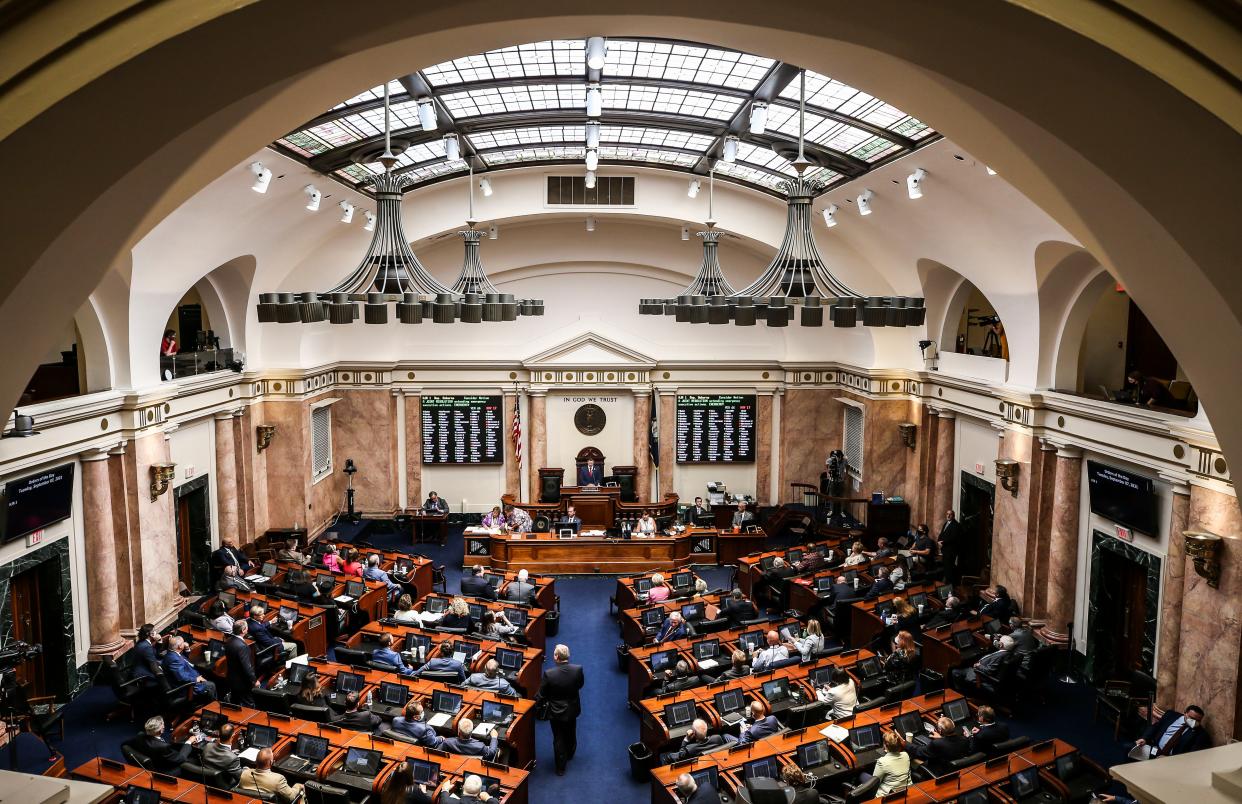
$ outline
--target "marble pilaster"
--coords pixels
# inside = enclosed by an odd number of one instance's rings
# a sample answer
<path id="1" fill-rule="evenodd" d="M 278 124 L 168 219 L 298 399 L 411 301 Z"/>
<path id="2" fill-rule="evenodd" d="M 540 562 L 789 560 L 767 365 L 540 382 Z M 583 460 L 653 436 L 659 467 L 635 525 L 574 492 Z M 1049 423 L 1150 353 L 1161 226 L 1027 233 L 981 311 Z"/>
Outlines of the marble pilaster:
<path id="1" fill-rule="evenodd" d="M 404 427 L 406 450 L 406 460 L 404 465 L 407 507 L 418 507 L 423 499 L 421 486 L 422 474 L 421 398 L 421 393 L 416 390 L 404 392 Z"/>
<path id="2" fill-rule="evenodd" d="M 538 470 L 547 466 L 546 415 L 546 392 L 531 390 L 529 398 L 529 447 L 529 500 L 540 500 L 540 495 Z"/>
<path id="3" fill-rule="evenodd" d="M 825 389 L 787 389 L 781 399 L 778 496 L 774 503 L 801 501 L 801 496 L 792 494 L 792 483 L 809 483 L 818 488 L 820 474 L 824 469 L 826 458 L 832 450 L 843 448 L 843 414 L 838 392 Z"/>
<path id="4" fill-rule="evenodd" d="M 1035 487 L 1031 491 L 1032 523 L 1031 530 L 1032 542 L 1028 551 L 1028 572 L 1025 580 L 1023 601 L 1029 601 L 1027 615 L 1041 620 L 1047 617 L 1047 603 L 1050 567 L 1051 530 L 1054 517 L 1057 462 L 1056 457 L 1058 446 L 1042 439 L 1038 450 L 1032 457 L 1032 481 Z"/>
<path id="5" fill-rule="evenodd" d="M 91 659 L 98 659 L 107 656 L 115 656 L 127 646 L 120 633 L 120 607 L 117 588 L 116 542 L 113 527 L 114 521 L 107 451 L 95 451 L 81 456 L 84 539 L 86 552 L 90 559 L 87 563 L 87 584 L 90 613 Z"/>
<path id="6" fill-rule="evenodd" d="M 649 445 L 651 406 L 651 398 L 649 393 L 634 393 L 634 419 L 632 440 L 633 460 L 637 468 L 635 481 L 638 502 L 650 502 L 651 474 L 651 463 Z"/>
<path id="7" fill-rule="evenodd" d="M 943 522 L 946 510 L 956 510 L 953 498 L 954 476 L 956 464 L 955 443 L 955 413 L 945 410 L 940 410 L 935 421 L 937 432 L 935 437 L 934 482 L 932 510 L 928 513 L 928 520 L 934 522 Z"/>
<path id="8" fill-rule="evenodd" d="M 665 495 L 673 493 L 675 489 L 676 451 L 676 396 L 674 391 L 660 392 L 658 417 L 659 421 L 659 499 L 663 499 Z"/>
<path id="9" fill-rule="evenodd" d="M 1175 708 L 1179 675 L 1178 671 L 1185 576 L 1184 532 L 1188 527 L 1190 500 L 1190 486 L 1183 481 L 1170 480 L 1172 494 L 1164 586 L 1159 629 L 1157 669 L 1157 690 L 1156 705 L 1162 709 Z"/>
<path id="10" fill-rule="evenodd" d="M 237 473 L 234 432 L 232 424 L 233 416 L 231 412 L 217 414 L 214 418 L 217 514 L 220 540 L 235 539 L 239 546 L 249 541 L 248 535 L 239 534 Z"/>
<path id="11" fill-rule="evenodd" d="M 770 492 L 771 480 L 772 435 L 773 399 L 772 394 L 758 394 L 756 404 L 755 435 L 756 487 L 755 494 L 758 506 L 767 506 L 772 504 Z"/>
<path id="12" fill-rule="evenodd" d="M 241 538 L 252 542 L 257 535 L 257 530 L 254 525 L 253 504 L 253 478 L 254 430 L 248 409 L 242 408 L 234 412 L 231 423 L 235 447 L 235 451 L 238 528 Z"/>
<path id="13" fill-rule="evenodd" d="M 1046 589 L 1047 609 L 1046 624 L 1042 631 L 1043 637 L 1052 644 L 1066 644 L 1069 638 L 1069 624 L 1074 618 L 1076 594 L 1082 459 L 1081 450 L 1063 446 L 1056 453 L 1055 481 L 1050 534 L 1048 583 Z"/>
<path id="14" fill-rule="evenodd" d="M 503 397 L 503 414 L 505 479 L 504 494 L 520 495 L 520 467 L 518 463 L 516 451 L 512 436 L 512 427 L 514 415 L 520 403 L 520 398 L 514 390 L 505 390 Z"/>

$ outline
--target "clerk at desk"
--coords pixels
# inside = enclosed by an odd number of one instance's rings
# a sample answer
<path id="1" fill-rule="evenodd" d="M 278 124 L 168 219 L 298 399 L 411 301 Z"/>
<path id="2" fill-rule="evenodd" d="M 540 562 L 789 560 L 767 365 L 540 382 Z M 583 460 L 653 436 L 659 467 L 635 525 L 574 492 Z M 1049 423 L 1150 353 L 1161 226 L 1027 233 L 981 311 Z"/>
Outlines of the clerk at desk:
<path id="1" fill-rule="evenodd" d="M 577 480 L 578 486 L 598 486 L 603 484 L 603 467 L 595 463 L 593 459 L 588 458 L 586 463 L 578 466 Z"/>
<path id="2" fill-rule="evenodd" d="M 435 491 L 431 491 L 427 499 L 423 505 L 423 509 L 426 513 L 433 514 L 446 514 L 450 511 L 447 502 L 440 498 Z"/>
<path id="3" fill-rule="evenodd" d="M 576 535 L 581 529 L 582 522 L 573 505 L 569 505 L 564 515 L 558 520 L 557 527 L 572 529 Z"/>

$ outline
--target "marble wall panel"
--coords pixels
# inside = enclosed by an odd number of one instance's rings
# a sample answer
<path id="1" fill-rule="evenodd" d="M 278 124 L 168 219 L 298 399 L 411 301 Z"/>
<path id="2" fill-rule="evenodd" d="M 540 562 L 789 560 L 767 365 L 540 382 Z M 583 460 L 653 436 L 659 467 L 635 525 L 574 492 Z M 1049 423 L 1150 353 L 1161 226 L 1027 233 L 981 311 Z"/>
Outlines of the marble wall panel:
<path id="1" fill-rule="evenodd" d="M 152 500 L 149 493 L 151 464 L 169 461 L 168 445 L 163 432 L 155 431 L 137 438 L 133 443 L 137 512 L 137 528 L 141 535 L 142 591 L 143 622 L 160 623 L 178 609 L 182 601 L 178 593 L 179 565 L 174 520 L 174 495 L 169 491 Z"/>
<path id="2" fill-rule="evenodd" d="M 411 394 L 405 398 L 405 424 L 406 461 L 407 505 L 413 507 L 420 505 L 422 500 L 422 445 L 421 422 L 421 395 Z"/>
<path id="3" fill-rule="evenodd" d="M 993 583 L 1005 585 L 1025 609 L 1025 601 L 1018 598 L 1025 586 L 1029 537 L 1032 455 L 1034 441 L 1028 433 L 1007 430 L 1003 439 L 999 439 L 998 457 L 1015 459 L 1021 466 L 1017 496 L 996 485 L 991 564 L 991 579 Z"/>
<path id="4" fill-rule="evenodd" d="M 756 472 L 756 490 L 755 495 L 758 505 L 765 506 L 772 504 L 771 493 L 772 433 L 773 397 L 768 394 L 761 394 L 757 396 L 756 406 L 755 427 L 756 439 L 755 450 Z"/>
<path id="5" fill-rule="evenodd" d="M 512 393 L 505 393 L 503 400 L 503 414 L 504 448 L 505 480 L 504 493 L 518 495 L 520 488 L 520 467 L 517 460 L 516 449 L 511 435 L 514 414 L 520 403 L 519 397 Z"/>
<path id="6" fill-rule="evenodd" d="M 244 540 L 251 541 L 255 536 L 253 494 L 253 457 L 255 453 L 253 419 L 248 408 L 244 408 L 232 417 L 232 424 L 234 432 L 235 458 L 237 483 L 238 529 Z"/>
<path id="7" fill-rule="evenodd" d="M 1156 705 L 1162 709 L 1172 708 L 1176 703 L 1179 678 L 1180 648 L 1186 566 L 1183 534 L 1188 528 L 1190 489 L 1187 484 L 1174 485 L 1169 525 L 1168 551 L 1165 562 L 1165 580 L 1160 619 L 1159 642 L 1159 653 L 1157 663 L 1157 696 Z"/>
<path id="8" fill-rule="evenodd" d="M 122 635 L 132 637 L 143 622 L 140 603 L 141 597 L 141 552 L 138 548 L 139 538 L 135 528 L 131 527 L 131 505 L 136 506 L 136 502 L 131 500 L 133 484 L 131 471 L 132 459 L 127 448 L 119 447 L 109 453 L 108 463 L 110 492 L 112 507 L 119 616 L 119 622 Z"/>
<path id="9" fill-rule="evenodd" d="M 357 511 L 390 513 L 396 508 L 396 491 L 393 472 L 393 446 L 396 442 L 395 408 L 390 393 L 385 390 L 352 390 L 339 393 L 340 401 L 332 405 L 332 429 L 333 475 L 341 475 L 347 459 L 352 459 L 358 470 L 353 478 Z M 348 484 L 326 478 L 316 485 L 315 504 L 316 522 L 326 514 L 323 505 L 343 506 L 344 487 Z M 324 499 L 318 488 L 326 484 L 336 492 L 339 499 Z"/>
<path id="10" fill-rule="evenodd" d="M 243 419 L 243 427 L 248 435 L 246 450 L 251 454 L 247 476 L 250 486 L 250 495 L 252 516 L 251 521 L 252 538 L 264 533 L 270 526 L 267 463 L 271 447 L 260 453 L 257 449 L 257 427 L 261 424 L 269 424 L 266 417 L 266 403 L 260 403 L 246 408 L 246 414 Z M 274 437 L 273 444 L 285 435 L 278 431 Z"/>
<path id="11" fill-rule="evenodd" d="M 649 441 L 651 425 L 651 396 L 645 393 L 634 394 L 634 415 L 632 452 L 637 470 L 635 481 L 638 500 L 643 503 L 651 500 L 651 472 L 650 445 Z"/>
<path id="12" fill-rule="evenodd" d="M 46 676 L 44 680 L 50 694 L 74 696 L 85 690 L 91 681 L 86 667 L 79 668 L 76 662 L 75 635 L 69 553 L 69 539 L 63 538 L 25 554 L 13 561 L 0 566 L 0 644 L 8 645 L 13 637 L 13 616 L 10 583 L 13 577 L 37 568 L 43 569 L 40 581 L 41 601 L 45 642 L 43 660 Z M 47 617 L 53 599 L 61 615 L 57 621 Z"/>
<path id="13" fill-rule="evenodd" d="M 268 527 L 276 528 L 305 527 L 310 520 L 307 509 L 310 493 L 310 447 L 309 414 L 305 403 L 297 401 L 273 401 L 264 403 L 265 423 L 275 425 L 278 430 L 265 454 L 265 482 L 267 489 Z"/>
<path id="14" fill-rule="evenodd" d="M 658 420 L 659 424 L 659 498 L 663 499 L 666 494 L 673 493 L 675 489 L 676 457 L 676 395 L 668 394 L 659 396 Z"/>
<path id="15" fill-rule="evenodd" d="M 883 490 L 886 496 L 900 496 L 907 497 L 914 493 L 914 488 L 907 488 L 907 468 L 908 456 L 911 451 L 903 442 L 897 425 L 910 419 L 910 403 L 905 400 L 872 400 L 847 395 L 865 406 L 863 444 L 864 448 L 863 491 L 867 493 L 877 490 Z"/>
<path id="16" fill-rule="evenodd" d="M 808 483 L 818 487 L 819 477 L 829 452 L 842 447 L 843 415 L 840 402 L 835 399 L 841 392 L 827 389 L 789 389 L 783 396 L 781 406 L 778 499 L 773 502 L 801 502 L 800 495 L 793 495 L 790 483 Z"/>

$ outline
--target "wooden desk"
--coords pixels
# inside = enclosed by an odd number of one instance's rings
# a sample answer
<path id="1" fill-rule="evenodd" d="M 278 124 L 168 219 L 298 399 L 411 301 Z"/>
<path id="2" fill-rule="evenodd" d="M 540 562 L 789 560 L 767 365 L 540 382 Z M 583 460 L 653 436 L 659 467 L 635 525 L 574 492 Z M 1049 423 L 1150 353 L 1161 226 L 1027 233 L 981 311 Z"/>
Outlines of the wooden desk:
<path id="1" fill-rule="evenodd" d="M 296 609 L 299 615 L 290 632 L 291 638 L 303 644 L 307 653 L 313 656 L 324 656 L 327 651 L 327 616 L 336 616 L 335 610 L 329 610 L 319 606 L 288 600 L 275 596 L 256 593 L 237 593 L 238 604 L 229 613 L 236 619 L 248 618 L 251 605 L 256 602 L 263 603 L 266 608 L 267 613 L 263 620 L 268 623 L 275 621 L 282 606 L 288 606 Z M 280 636 L 278 632 L 273 632 L 275 636 Z"/>
<path id="2" fill-rule="evenodd" d="M 447 527 L 448 513 L 434 514 L 425 512 L 422 507 L 403 509 L 401 513 L 410 517 L 409 521 L 411 528 L 411 543 L 416 543 L 434 541 L 442 545 L 446 544 L 448 531 Z"/>
<path id="3" fill-rule="evenodd" d="M 504 570 L 526 568 L 532 572 L 565 574 L 631 573 L 681 567 L 691 563 L 691 539 L 686 536 L 663 536 L 647 539 L 613 540 L 587 537 L 560 539 L 550 534 L 522 534 L 525 538 L 506 535 L 489 535 L 488 544 L 491 564 Z"/>
<path id="4" fill-rule="evenodd" d="M 668 600 L 638 609 L 630 609 L 622 610 L 619 616 L 622 640 L 628 645 L 635 648 L 648 642 L 648 636 L 642 625 L 642 611 L 652 608 L 661 609 L 664 613 L 662 620 L 671 612 L 680 610 L 682 606 L 697 602 L 706 603 L 704 620 L 717 620 L 720 606 L 725 596 L 723 592 L 702 596 L 695 596 L 691 598 Z"/>
<path id="5" fill-rule="evenodd" d="M 233 804 L 258 804 L 259 800 L 247 797 L 244 793 L 220 790 L 159 773 L 152 773 L 130 765 L 97 757 L 72 770 L 70 775 L 76 779 L 114 786 L 122 795 L 129 785 L 158 790 L 162 801 L 208 801 L 208 790 L 217 791 L 222 794 L 231 792 Z"/>
<path id="6" fill-rule="evenodd" d="M 751 596 L 756 582 L 762 578 L 764 572 L 763 565 L 765 559 L 771 559 L 776 557 L 787 558 L 791 549 L 801 549 L 804 553 L 823 545 L 840 551 L 840 539 L 827 539 L 810 543 L 804 546 L 775 550 L 770 550 L 739 557 L 736 562 L 738 567 L 737 581 L 738 585 L 748 597 Z"/>
<path id="7" fill-rule="evenodd" d="M 949 628 L 940 628 L 924 631 L 922 637 L 923 666 L 947 676 L 950 669 L 960 666 L 963 662 L 962 653 L 952 641 L 952 633 L 962 630 L 975 631 L 983 626 L 983 619 L 977 617 L 952 623 Z M 974 638 L 976 644 L 986 649 L 990 648 L 990 644 L 982 634 L 975 633 Z"/>
<path id="8" fill-rule="evenodd" d="M 618 577 L 614 594 L 614 602 L 619 611 L 639 607 L 641 603 L 636 588 L 637 581 L 641 579 L 650 579 L 653 573 L 640 573 L 634 576 L 624 577 Z M 693 592 L 695 581 L 699 580 L 699 576 L 691 570 L 683 570 L 691 574 L 691 583 L 687 588 Z M 672 587 L 672 577 L 665 577 L 665 581 Z"/>
<path id="9" fill-rule="evenodd" d="M 850 610 L 851 622 L 849 634 L 851 647 L 859 647 L 870 644 L 872 640 L 883 632 L 887 626 L 876 613 L 878 609 L 899 597 L 908 599 L 912 595 L 922 593 L 927 595 L 929 603 L 933 600 L 936 583 L 921 583 L 902 590 L 882 595 L 870 601 L 858 601 L 853 603 Z"/>
<path id="10" fill-rule="evenodd" d="M 762 530 L 751 533 L 720 529 L 718 533 L 716 544 L 716 559 L 718 564 L 725 565 L 737 565 L 742 557 L 763 549 L 767 540 L 767 534 Z"/>
<path id="11" fill-rule="evenodd" d="M 546 634 L 547 630 L 546 619 L 547 612 L 543 608 L 525 607 L 510 601 L 492 601 L 482 598 L 467 598 L 469 603 L 481 606 L 486 610 L 501 614 L 506 608 L 519 608 L 525 611 L 527 615 L 527 623 L 522 633 L 528 644 L 542 649 L 546 647 Z M 415 605 L 415 609 L 421 613 L 425 611 L 428 600 L 437 598 L 444 599 L 447 603 L 449 599 L 437 594 L 422 599 Z"/>

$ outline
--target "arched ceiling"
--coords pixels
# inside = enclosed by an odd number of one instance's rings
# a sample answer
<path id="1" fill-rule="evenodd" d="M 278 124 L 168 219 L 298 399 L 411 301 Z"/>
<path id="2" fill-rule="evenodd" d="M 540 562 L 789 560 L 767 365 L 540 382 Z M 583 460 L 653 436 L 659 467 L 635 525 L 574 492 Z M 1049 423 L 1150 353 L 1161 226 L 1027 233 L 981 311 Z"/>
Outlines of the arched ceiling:
<path id="1" fill-rule="evenodd" d="M 673 40 L 609 38 L 603 68 L 591 69 L 586 60 L 587 39 L 549 40 L 498 49 L 429 66 L 389 82 L 395 151 L 402 148 L 396 171 L 409 179 L 408 190 L 465 172 L 470 158 L 477 170 L 560 163 L 582 166 L 585 158 L 587 86 L 598 84 L 602 95 L 600 122 L 599 162 L 604 165 L 646 165 L 705 175 L 713 166 L 719 176 L 772 193 L 791 175 L 798 134 L 799 67 L 733 50 Z M 807 173 L 830 186 L 848 181 L 939 138 L 936 131 L 890 104 L 823 74 L 806 72 L 806 155 L 816 167 Z M 272 147 L 349 186 L 365 191 L 382 166 L 375 160 L 383 149 L 383 84 L 344 101 L 276 141 Z M 767 104 L 767 123 L 763 133 L 751 132 L 751 109 L 757 104 Z M 424 129 L 419 118 L 419 101 L 435 106 L 436 127 Z M 447 160 L 444 137 L 457 135 L 462 159 Z M 726 135 L 739 138 L 734 161 L 723 159 Z"/>

